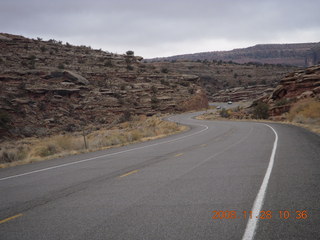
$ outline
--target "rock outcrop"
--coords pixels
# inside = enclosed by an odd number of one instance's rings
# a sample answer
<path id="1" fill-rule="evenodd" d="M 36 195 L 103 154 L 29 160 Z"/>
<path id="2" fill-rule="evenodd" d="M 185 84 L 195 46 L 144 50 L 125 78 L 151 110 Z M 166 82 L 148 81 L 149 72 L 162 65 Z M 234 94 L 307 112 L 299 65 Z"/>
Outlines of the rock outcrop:
<path id="1" fill-rule="evenodd" d="M 199 101 L 191 106 L 195 109 L 206 107 L 208 103 L 199 82 L 199 77 L 172 71 L 168 73 L 157 71 L 155 66 L 141 62 L 142 58 L 131 55 L 121 55 L 93 49 L 85 46 L 74 46 L 53 40 L 46 41 L 29 39 L 19 36 L 7 34 L 0 34 L 0 87 L 1 91 L 0 100 L 0 135 L 14 137 L 39 136 L 62 132 L 80 130 L 85 126 L 89 125 L 95 128 L 110 126 L 114 123 L 123 120 L 125 116 L 138 114 L 151 115 L 159 113 L 169 113 L 190 110 L 190 103 L 187 108 L 185 103 Z"/>
<path id="2" fill-rule="evenodd" d="M 206 91 L 209 100 L 214 102 L 227 101 L 253 100 L 263 95 L 270 94 L 270 89 L 273 89 L 285 75 L 297 69 L 296 67 L 283 66 L 279 65 L 261 64 L 238 64 L 229 62 L 220 62 L 198 61 L 194 62 L 190 61 L 177 61 L 173 62 L 156 62 L 148 63 L 156 67 L 159 72 L 177 72 L 184 74 L 199 76 L 202 85 Z"/>
<path id="3" fill-rule="evenodd" d="M 307 97 L 319 97 L 320 81 L 320 65 L 310 67 L 304 70 L 297 71 L 287 75 L 287 76 L 280 81 L 280 85 L 278 85 L 271 95 L 270 100 L 275 101 L 283 99 L 283 98 L 290 99 L 296 98 L 299 99 Z"/>
<path id="4" fill-rule="evenodd" d="M 292 105 L 299 100 L 306 98 L 311 98 L 320 99 L 320 65 L 316 65 L 305 69 L 293 72 L 289 74 L 281 80 L 279 85 L 274 89 L 271 95 L 262 97 L 257 101 L 262 101 L 269 104 L 270 108 L 270 116 L 278 116 L 284 113 L 289 111 Z"/>

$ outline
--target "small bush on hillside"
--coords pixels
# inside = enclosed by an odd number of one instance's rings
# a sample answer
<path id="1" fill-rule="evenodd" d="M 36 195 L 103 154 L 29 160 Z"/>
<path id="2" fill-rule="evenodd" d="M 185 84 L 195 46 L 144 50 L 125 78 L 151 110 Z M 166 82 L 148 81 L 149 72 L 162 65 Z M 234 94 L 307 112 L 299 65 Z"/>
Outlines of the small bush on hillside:
<path id="1" fill-rule="evenodd" d="M 181 84 L 180 85 L 185 87 L 189 87 L 190 85 L 190 83 L 188 82 L 183 81 L 179 83 Z"/>
<path id="2" fill-rule="evenodd" d="M 269 108 L 268 104 L 262 102 L 258 102 L 254 108 L 253 113 L 253 118 L 258 119 L 268 119 L 269 115 L 268 110 L 269 112 Z"/>
<path id="3" fill-rule="evenodd" d="M 130 65 L 127 65 L 127 70 L 131 70 L 130 71 L 134 70 L 134 67 Z"/>
<path id="4" fill-rule="evenodd" d="M 275 102 L 275 106 L 282 106 L 286 105 L 290 103 L 290 100 L 289 100 L 285 98 L 280 100 L 279 100 Z"/>
<path id="5" fill-rule="evenodd" d="M 188 91 L 190 94 L 194 94 L 195 92 L 196 91 L 192 88 L 189 88 Z"/>
<path id="6" fill-rule="evenodd" d="M 168 86 L 170 85 L 169 81 L 164 80 L 166 79 L 162 79 L 160 80 L 161 84 Z"/>
<path id="7" fill-rule="evenodd" d="M 8 127 L 9 122 L 10 124 L 10 118 L 7 112 L 3 111 L 0 110 L 0 129 L 7 129 Z"/>
<path id="8" fill-rule="evenodd" d="M 132 116 L 130 111 L 125 111 L 121 117 L 120 116 L 119 122 L 121 123 L 125 122 L 130 121 Z"/>
<path id="9" fill-rule="evenodd" d="M 134 51 L 130 50 L 129 49 L 126 53 L 126 55 L 131 56 L 133 56 L 134 55 Z"/>
<path id="10" fill-rule="evenodd" d="M 152 85 L 151 90 L 152 93 L 157 93 L 158 92 L 158 88 L 156 86 Z"/>
<path id="11" fill-rule="evenodd" d="M 159 98 L 158 100 L 156 96 L 152 96 L 151 98 L 151 102 L 152 104 L 156 104 L 159 103 Z"/>
<path id="12" fill-rule="evenodd" d="M 220 112 L 220 116 L 224 118 L 229 118 L 230 116 L 229 112 L 224 108 L 222 108 L 222 110 Z"/>
<path id="13" fill-rule="evenodd" d="M 161 71 L 163 73 L 168 73 L 170 71 L 166 68 L 162 68 Z"/>
<path id="14" fill-rule="evenodd" d="M 64 69 L 65 67 L 63 63 L 60 63 L 58 66 L 59 69 Z"/>

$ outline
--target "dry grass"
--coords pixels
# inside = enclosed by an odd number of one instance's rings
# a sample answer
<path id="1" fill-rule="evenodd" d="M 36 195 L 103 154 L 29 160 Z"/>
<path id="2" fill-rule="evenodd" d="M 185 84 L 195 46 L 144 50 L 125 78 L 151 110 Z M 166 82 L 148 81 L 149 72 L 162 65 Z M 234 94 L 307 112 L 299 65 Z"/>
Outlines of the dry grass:
<path id="1" fill-rule="evenodd" d="M 288 121 L 289 121 L 295 125 L 297 125 L 308 129 L 312 131 L 320 134 L 320 102 L 315 99 L 309 98 L 311 99 L 307 99 L 301 100 L 295 103 L 291 108 L 287 116 Z"/>
<path id="2" fill-rule="evenodd" d="M 320 102 L 314 99 L 306 99 L 299 101 L 292 106 L 289 112 L 288 116 L 288 120 L 292 122 L 300 123 L 305 124 L 320 124 Z"/>
<path id="3" fill-rule="evenodd" d="M 262 120 L 252 119 L 244 115 L 242 119 L 234 116 L 234 112 L 230 112 L 230 118 L 223 118 L 216 112 L 206 113 L 195 118 L 202 120 L 222 120 L 243 121 L 266 122 L 275 122 L 285 124 L 290 124 L 301 127 L 305 128 L 313 132 L 320 134 L 320 103 L 318 100 L 310 98 L 311 99 L 304 99 L 297 102 L 292 106 L 288 114 L 281 116 L 282 120 L 275 121 L 273 120 Z"/>
<path id="4" fill-rule="evenodd" d="M 134 117 L 132 121 L 119 124 L 111 129 L 103 129 L 89 133 L 86 137 L 88 149 L 85 149 L 84 138 L 81 133 L 77 133 L 70 135 L 58 135 L 40 139 L 30 138 L 13 142 L 6 142 L 1 144 L 0 155 L 0 168 L 28 163 L 32 162 L 45 160 L 69 155 L 121 146 L 137 142 L 141 142 L 163 137 L 169 135 L 186 130 L 187 127 L 176 124 L 176 123 L 163 121 L 158 117 L 152 117 L 148 118 L 144 116 Z"/>

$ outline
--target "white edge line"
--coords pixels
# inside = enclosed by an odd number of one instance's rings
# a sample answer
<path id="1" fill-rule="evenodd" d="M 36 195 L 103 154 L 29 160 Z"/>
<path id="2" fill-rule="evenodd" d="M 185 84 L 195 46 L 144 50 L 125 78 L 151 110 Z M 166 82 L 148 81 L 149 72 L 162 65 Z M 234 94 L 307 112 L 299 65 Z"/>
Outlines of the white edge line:
<path id="1" fill-rule="evenodd" d="M 276 131 L 270 125 L 266 124 L 263 124 L 269 127 L 274 132 L 275 136 L 275 138 L 271 155 L 268 167 L 262 183 L 260 187 L 259 191 L 255 199 L 252 209 L 252 218 L 248 220 L 248 221 L 242 240 L 253 240 L 255 235 L 258 223 L 258 218 L 255 217 L 260 215 L 259 214 L 263 205 L 266 191 L 273 167 L 274 163 L 275 155 L 277 147 L 278 139 L 278 135 Z"/>
<path id="2" fill-rule="evenodd" d="M 128 152 L 145 148 L 163 144 L 172 142 L 176 141 L 195 135 L 205 131 L 209 128 L 208 127 L 207 125 L 202 125 L 198 124 L 198 126 L 205 127 L 205 128 L 197 132 L 171 140 L 163 142 L 153 144 L 135 148 L 113 153 L 102 155 L 95 157 L 90 158 L 76 161 L 59 165 L 54 166 L 37 170 L 20 174 L 10 176 L 2 178 L 0 178 L 0 181 L 15 178 L 32 174 L 36 173 L 50 170 L 58 168 L 81 163 L 94 160 L 101 158 L 115 155 Z"/>

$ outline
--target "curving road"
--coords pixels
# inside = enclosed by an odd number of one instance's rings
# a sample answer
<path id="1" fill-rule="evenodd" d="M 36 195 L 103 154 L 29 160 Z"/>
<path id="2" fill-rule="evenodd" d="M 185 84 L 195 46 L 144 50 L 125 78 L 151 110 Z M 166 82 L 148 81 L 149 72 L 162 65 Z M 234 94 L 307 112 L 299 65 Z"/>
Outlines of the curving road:
<path id="1" fill-rule="evenodd" d="M 129 239 L 302 239 L 318 239 L 320 235 L 320 137 L 303 129 L 288 125 L 245 122 L 218 121 L 212 122 L 192 119 L 197 113 L 172 116 L 171 120 L 190 125 L 190 131 L 158 140 L 102 151 L 10 168 L 0 170 L 0 239 Z"/>

